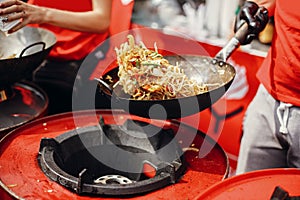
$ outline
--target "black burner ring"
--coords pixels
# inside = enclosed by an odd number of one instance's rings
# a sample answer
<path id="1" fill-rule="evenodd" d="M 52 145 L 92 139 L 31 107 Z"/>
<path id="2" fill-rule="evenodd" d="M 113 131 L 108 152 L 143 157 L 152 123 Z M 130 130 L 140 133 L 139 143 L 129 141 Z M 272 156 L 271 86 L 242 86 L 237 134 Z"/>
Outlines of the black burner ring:
<path id="1" fill-rule="evenodd" d="M 99 126 L 93 126 L 76 129 L 65 133 L 55 138 L 45 138 L 41 140 L 38 161 L 41 168 L 45 175 L 70 190 L 79 194 L 87 195 L 111 195 L 116 196 L 140 194 L 158 189 L 174 183 L 182 176 L 186 169 L 182 151 L 175 139 L 172 129 L 164 129 L 148 124 L 146 129 L 142 131 L 140 122 L 128 120 L 123 126 L 113 125 L 104 125 L 102 120 Z M 143 171 L 145 165 L 150 166 L 154 169 L 155 174 L 151 177 Z M 101 177 L 106 178 L 106 184 L 95 181 Z M 149 137 L 134 137 L 138 134 Z M 148 134 L 152 131 L 158 134 L 152 135 Z M 129 181 L 124 185 L 122 181 Z"/>

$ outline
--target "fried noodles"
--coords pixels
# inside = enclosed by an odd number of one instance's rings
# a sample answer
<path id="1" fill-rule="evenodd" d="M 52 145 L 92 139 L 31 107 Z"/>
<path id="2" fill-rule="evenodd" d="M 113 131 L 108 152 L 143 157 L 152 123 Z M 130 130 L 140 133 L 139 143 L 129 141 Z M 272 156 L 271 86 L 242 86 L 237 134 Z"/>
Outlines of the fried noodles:
<path id="1" fill-rule="evenodd" d="M 115 48 L 117 59 L 117 63 L 119 67 L 118 75 L 120 80 L 115 84 L 120 84 L 123 88 L 124 92 L 130 95 L 133 99 L 140 100 L 161 100 L 184 97 L 193 96 L 208 91 L 207 86 L 194 80 L 189 79 L 184 73 L 184 71 L 177 64 L 174 66 L 158 52 L 156 45 L 154 44 L 154 50 L 148 49 L 141 41 L 140 44 L 136 44 L 133 36 L 128 34 L 128 42 L 121 44 L 120 48 Z"/>

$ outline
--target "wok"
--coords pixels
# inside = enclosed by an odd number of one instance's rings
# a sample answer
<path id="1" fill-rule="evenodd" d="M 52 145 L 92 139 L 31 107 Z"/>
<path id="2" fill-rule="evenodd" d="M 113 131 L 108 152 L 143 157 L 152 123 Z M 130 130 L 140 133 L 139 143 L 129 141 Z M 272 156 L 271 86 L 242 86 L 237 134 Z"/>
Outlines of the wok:
<path id="1" fill-rule="evenodd" d="M 104 73 L 100 79 L 96 79 L 99 83 L 99 90 L 111 99 L 111 104 L 112 108 L 122 109 L 131 114 L 147 118 L 158 119 L 173 119 L 185 117 L 199 112 L 209 107 L 223 96 L 230 86 L 234 79 L 236 72 L 234 67 L 226 62 L 229 57 L 245 38 L 248 32 L 248 25 L 245 23 L 237 32 L 231 40 L 221 49 L 214 58 L 206 56 L 184 55 L 164 56 L 170 63 L 175 64 L 175 62 L 179 62 L 180 66 L 183 68 L 185 73 L 190 79 L 201 80 L 208 85 L 209 91 L 193 96 L 163 100 L 135 100 L 123 91 L 122 86 L 118 85 L 113 88 L 113 85 L 119 80 L 118 73 L 118 67 Z M 107 75 L 111 77 L 111 81 L 106 79 Z"/>
<path id="2" fill-rule="evenodd" d="M 0 35 L 0 44 L 1 42 L 0 51 L 0 90 L 8 87 L 26 77 L 31 76 L 32 72 L 37 68 L 48 55 L 50 51 L 56 42 L 56 38 L 54 34 L 47 30 L 41 28 L 29 27 L 24 27 L 18 31 L 7 36 L 3 35 L 5 34 Z"/>

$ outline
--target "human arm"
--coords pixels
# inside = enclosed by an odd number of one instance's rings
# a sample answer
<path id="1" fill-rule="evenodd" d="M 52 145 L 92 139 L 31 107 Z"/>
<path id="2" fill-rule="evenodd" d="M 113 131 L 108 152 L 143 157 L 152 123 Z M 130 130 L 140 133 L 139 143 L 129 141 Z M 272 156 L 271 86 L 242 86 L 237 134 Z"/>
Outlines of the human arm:
<path id="1" fill-rule="evenodd" d="M 27 25 L 28 24 L 49 24 L 60 27 L 77 31 L 87 32 L 100 33 L 107 30 L 110 24 L 110 20 L 111 8 L 112 0 L 92 0 L 92 5 L 93 9 L 91 11 L 81 12 L 77 12 L 61 10 L 57 9 L 38 6 L 26 3 L 19 0 L 8 0 L 0 3 L 0 15 L 5 15 L 10 14 L 7 21 L 12 21 L 18 19 L 22 19 L 20 23 L 12 29 L 11 29 L 10 33 L 14 32 Z"/>

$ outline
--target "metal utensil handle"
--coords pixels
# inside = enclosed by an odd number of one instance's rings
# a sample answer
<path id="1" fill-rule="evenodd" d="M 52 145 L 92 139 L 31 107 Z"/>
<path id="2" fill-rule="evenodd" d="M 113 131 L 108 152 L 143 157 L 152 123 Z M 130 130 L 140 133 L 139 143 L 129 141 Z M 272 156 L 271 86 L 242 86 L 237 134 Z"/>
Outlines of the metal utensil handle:
<path id="1" fill-rule="evenodd" d="M 120 98 L 113 92 L 113 88 L 110 87 L 109 84 L 108 84 L 103 80 L 100 78 L 101 79 L 97 78 L 94 78 L 94 80 L 98 81 L 98 84 L 100 84 L 100 89 L 102 93 L 105 93 L 101 87 L 105 88 L 110 93 L 109 96 L 112 100 L 113 98 L 115 102 L 119 102 L 120 100 Z"/>
<path id="2" fill-rule="evenodd" d="M 113 89 L 104 81 L 103 80 L 98 78 L 94 78 L 94 80 L 98 81 L 98 83 L 99 83 L 103 86 L 112 94 L 113 93 Z"/>
<path id="3" fill-rule="evenodd" d="M 232 37 L 226 45 L 216 54 L 215 59 L 221 60 L 225 62 L 238 47 L 240 46 L 241 42 L 245 41 L 246 38 L 249 32 L 248 28 L 248 24 L 245 22 L 237 31 L 234 36 L 235 37 Z"/>
<path id="4" fill-rule="evenodd" d="M 41 40 L 41 42 L 37 42 L 30 45 L 24 48 L 20 54 L 19 58 L 20 56 L 20 59 L 23 55 L 28 49 L 34 47 L 32 46 L 42 45 L 42 50 L 45 50 L 46 45 L 44 41 L 43 43 Z"/>

